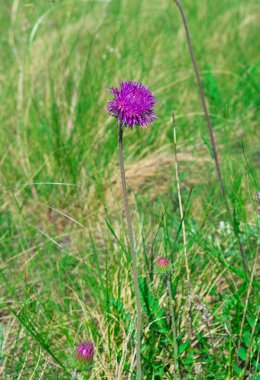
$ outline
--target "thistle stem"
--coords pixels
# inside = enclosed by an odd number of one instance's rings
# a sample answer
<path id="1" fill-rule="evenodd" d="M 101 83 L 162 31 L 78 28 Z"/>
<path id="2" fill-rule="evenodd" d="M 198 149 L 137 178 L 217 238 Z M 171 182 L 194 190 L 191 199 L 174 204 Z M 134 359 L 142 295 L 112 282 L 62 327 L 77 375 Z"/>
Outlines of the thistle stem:
<path id="1" fill-rule="evenodd" d="M 75 369 L 72 374 L 71 380 L 76 380 L 77 376 L 77 370 Z"/>
<path id="2" fill-rule="evenodd" d="M 139 286 L 138 282 L 138 278 L 137 259 L 134 244 L 133 228 L 132 227 L 129 209 L 127 194 L 125 173 L 123 153 L 123 126 L 124 125 L 120 124 L 119 133 L 119 152 L 120 170 L 122 186 L 124 205 L 129 237 L 131 254 L 132 258 L 132 268 L 136 300 L 137 315 L 136 338 L 136 348 L 137 370 L 137 380 L 142 380 L 141 359 L 141 330 L 142 326 L 141 313 L 141 303 Z"/>
<path id="3" fill-rule="evenodd" d="M 182 6 L 179 0 L 174 0 L 178 8 L 181 15 L 185 30 L 189 51 L 191 58 L 196 78 L 202 105 L 208 129 L 215 166 L 217 172 L 218 180 L 222 196 L 225 202 L 227 211 L 229 215 L 231 222 L 233 219 L 232 214 L 229 206 L 225 190 L 220 168 L 218 157 L 217 149 L 214 136 L 213 129 L 207 106 L 199 72 L 198 67 L 192 46 L 190 34 L 188 25 L 186 17 Z M 235 231 L 236 236 L 243 263 L 244 270 L 247 276 L 249 272 L 248 270 L 246 255 L 239 236 Z"/>
<path id="4" fill-rule="evenodd" d="M 178 362 L 178 352 L 177 337 L 176 324 L 174 310 L 173 303 L 173 299 L 171 287 L 170 277 L 168 274 L 166 277 L 166 283 L 169 297 L 171 321 L 171 326 L 173 335 L 174 347 L 174 361 L 175 366 L 174 373 L 175 379 L 178 379 L 177 374 L 179 369 Z"/>

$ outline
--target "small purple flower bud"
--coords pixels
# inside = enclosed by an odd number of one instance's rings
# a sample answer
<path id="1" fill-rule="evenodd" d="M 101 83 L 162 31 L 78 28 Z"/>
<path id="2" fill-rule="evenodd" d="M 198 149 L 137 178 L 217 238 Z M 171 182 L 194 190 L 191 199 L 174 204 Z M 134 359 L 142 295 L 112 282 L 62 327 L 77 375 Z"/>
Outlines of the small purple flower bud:
<path id="1" fill-rule="evenodd" d="M 164 271 L 168 270 L 170 266 L 170 261 L 165 257 L 159 257 L 156 261 L 157 266 L 159 270 Z"/>
<path id="2" fill-rule="evenodd" d="M 156 103 L 155 97 L 146 86 L 141 83 L 130 81 L 124 82 L 124 81 L 120 83 L 120 88 L 111 88 L 110 93 L 114 96 L 113 100 L 108 103 L 107 110 L 110 113 L 124 126 L 125 125 L 132 128 L 136 125 L 143 127 L 145 127 L 151 123 L 156 117 L 153 108 Z"/>
<path id="3" fill-rule="evenodd" d="M 85 342 L 81 344 L 80 344 L 77 349 L 77 355 L 78 359 L 84 361 L 88 361 L 88 362 L 92 360 L 94 355 L 94 347 L 93 343 L 89 342 Z"/>

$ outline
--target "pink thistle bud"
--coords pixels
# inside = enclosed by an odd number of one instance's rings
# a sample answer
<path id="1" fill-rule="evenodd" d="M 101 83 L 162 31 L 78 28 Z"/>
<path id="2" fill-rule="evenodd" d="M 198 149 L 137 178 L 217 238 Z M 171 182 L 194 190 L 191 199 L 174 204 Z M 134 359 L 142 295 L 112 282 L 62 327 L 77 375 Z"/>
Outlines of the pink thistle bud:
<path id="1" fill-rule="evenodd" d="M 77 349 L 77 358 L 82 361 L 86 361 L 88 362 L 92 360 L 94 355 L 94 347 L 93 343 L 89 342 L 85 342 L 81 344 L 80 344 Z"/>
<path id="2" fill-rule="evenodd" d="M 168 270 L 170 266 L 170 261 L 165 257 L 159 257 L 156 261 L 157 266 L 159 270 L 164 271 Z"/>

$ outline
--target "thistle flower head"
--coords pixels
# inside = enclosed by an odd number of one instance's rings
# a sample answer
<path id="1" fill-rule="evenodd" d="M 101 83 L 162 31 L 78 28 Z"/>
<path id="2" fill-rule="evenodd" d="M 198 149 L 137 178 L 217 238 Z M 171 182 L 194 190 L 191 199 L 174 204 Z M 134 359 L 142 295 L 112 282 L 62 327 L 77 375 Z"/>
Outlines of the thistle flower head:
<path id="1" fill-rule="evenodd" d="M 81 344 L 80 344 L 77 349 L 77 357 L 78 359 L 83 361 L 87 361 L 87 362 L 92 360 L 94 355 L 94 347 L 93 343 L 89 342 L 85 342 Z"/>
<path id="2" fill-rule="evenodd" d="M 157 268 L 160 272 L 164 273 L 168 272 L 171 266 L 171 264 L 169 260 L 165 257 L 160 257 L 156 259 L 156 262 Z"/>
<path id="3" fill-rule="evenodd" d="M 165 257 L 159 257 L 156 261 L 157 265 L 159 268 L 163 268 L 164 269 L 169 267 L 170 263 L 170 261 Z"/>
<path id="4" fill-rule="evenodd" d="M 132 128 L 137 125 L 144 127 L 150 124 L 156 117 L 153 108 L 156 103 L 155 97 L 146 86 L 141 83 L 130 81 L 124 82 L 124 81 L 120 83 L 120 88 L 111 88 L 110 91 L 114 96 L 114 99 L 108 103 L 107 109 L 121 124 Z"/>

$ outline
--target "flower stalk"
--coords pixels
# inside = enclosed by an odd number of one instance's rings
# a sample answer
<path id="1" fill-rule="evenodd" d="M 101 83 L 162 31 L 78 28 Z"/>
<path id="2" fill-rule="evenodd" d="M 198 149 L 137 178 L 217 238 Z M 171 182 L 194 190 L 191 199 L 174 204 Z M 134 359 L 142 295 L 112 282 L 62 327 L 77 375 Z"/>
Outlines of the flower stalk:
<path id="1" fill-rule="evenodd" d="M 137 380 L 142 380 L 141 359 L 141 332 L 142 326 L 141 303 L 140 292 L 139 288 L 138 279 L 137 258 L 134 243 L 134 238 L 132 225 L 130 216 L 128 200 L 127 193 L 125 173 L 123 151 L 123 125 L 121 122 L 119 130 L 119 154 L 120 170 L 122 187 L 124 204 L 125 214 L 126 218 L 129 237 L 130 247 L 132 259 L 132 268 L 134 284 L 136 300 L 137 315 L 136 334 L 136 349 L 137 371 Z"/>
<path id="2" fill-rule="evenodd" d="M 141 357 L 141 339 L 142 319 L 141 302 L 138 278 L 137 256 L 135 251 L 134 238 L 129 209 L 127 193 L 125 173 L 123 151 L 123 131 L 125 126 L 131 129 L 138 125 L 142 128 L 151 124 L 154 119 L 156 119 L 155 112 L 153 108 L 156 103 L 155 97 L 144 84 L 133 81 L 122 81 L 119 88 L 111 87 L 109 92 L 113 95 L 113 99 L 107 104 L 107 111 L 118 120 L 119 128 L 119 137 L 118 141 L 119 145 L 119 155 L 120 169 L 124 206 L 129 238 L 131 255 L 132 257 L 132 269 L 135 292 L 137 313 L 136 334 L 136 351 L 137 373 L 137 380 L 142 380 Z"/>

